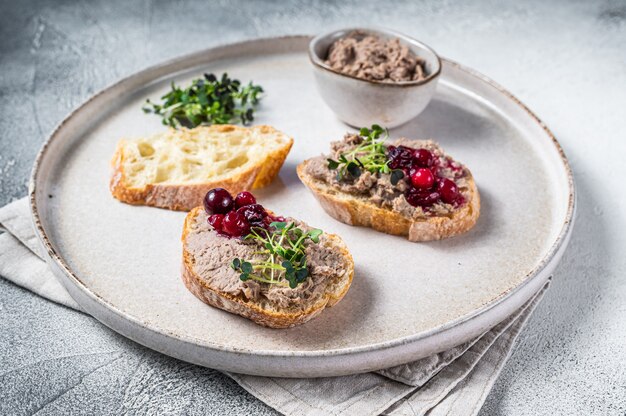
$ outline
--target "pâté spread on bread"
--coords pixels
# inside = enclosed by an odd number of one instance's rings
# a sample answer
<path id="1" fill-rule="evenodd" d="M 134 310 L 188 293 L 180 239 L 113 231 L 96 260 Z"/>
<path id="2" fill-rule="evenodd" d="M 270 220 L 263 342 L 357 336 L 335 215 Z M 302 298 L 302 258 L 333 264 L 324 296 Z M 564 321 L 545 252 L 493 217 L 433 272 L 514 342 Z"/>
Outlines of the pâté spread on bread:
<path id="1" fill-rule="evenodd" d="M 250 192 L 241 192 L 234 197 L 222 187 L 208 191 L 204 201 L 204 207 L 197 207 L 187 215 L 183 233 L 183 280 L 190 291 L 206 303 L 248 318 L 261 325 L 278 328 L 294 326 L 308 321 L 343 298 L 351 283 L 354 271 L 353 260 L 341 238 L 311 227 L 301 221 L 274 215 L 259 204 Z"/>
<path id="2" fill-rule="evenodd" d="M 475 224 L 479 214 L 480 203 L 479 194 L 469 169 L 448 155 L 433 140 L 411 140 L 402 138 L 386 144 L 387 132 L 375 124 L 371 129 L 363 128 L 358 134 L 348 133 L 342 140 L 331 143 L 331 153 L 307 160 L 298 167 L 298 176 L 310 188 L 329 214 L 343 222 L 354 225 L 365 225 L 391 234 L 406 235 L 413 241 L 425 241 L 444 238 L 467 231 Z"/>
<path id="3" fill-rule="evenodd" d="M 366 80 L 388 82 L 400 82 L 419 81 L 426 77 L 425 63 L 423 59 L 414 54 L 409 47 L 401 43 L 399 38 L 384 39 L 375 35 L 360 31 L 355 31 L 333 42 L 330 46 L 327 59 L 325 63 L 335 71 Z"/>

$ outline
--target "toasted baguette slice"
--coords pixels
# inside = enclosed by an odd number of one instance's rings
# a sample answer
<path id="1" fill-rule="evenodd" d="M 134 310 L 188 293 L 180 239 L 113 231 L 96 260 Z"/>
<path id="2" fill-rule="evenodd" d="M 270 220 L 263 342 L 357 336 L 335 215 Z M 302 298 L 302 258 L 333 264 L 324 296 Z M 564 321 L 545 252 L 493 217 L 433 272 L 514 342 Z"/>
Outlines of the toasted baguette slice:
<path id="1" fill-rule="evenodd" d="M 332 217 L 342 222 L 350 225 L 370 227 L 378 231 L 394 235 L 406 236 L 409 240 L 414 242 L 438 240 L 464 233 L 473 227 L 478 219 L 480 211 L 480 197 L 474 180 L 468 170 L 467 185 L 469 191 L 467 201 L 458 209 L 447 215 L 436 215 L 416 219 L 405 216 L 396 211 L 376 205 L 363 196 L 342 192 L 323 181 L 316 179 L 307 173 L 308 160 L 297 166 L 297 173 L 302 182 L 310 189 L 325 211 Z"/>
<path id="2" fill-rule="evenodd" d="M 129 204 L 153 206 L 175 210 L 188 211 L 202 203 L 202 198 L 211 188 L 222 187 L 235 194 L 245 189 L 252 189 L 268 185 L 277 175 L 293 143 L 293 139 L 270 126 L 261 125 L 249 128 L 230 125 L 199 126 L 193 129 L 171 130 L 145 138 L 120 140 L 112 160 L 113 172 L 110 182 L 110 189 L 114 197 Z"/>
<path id="3" fill-rule="evenodd" d="M 198 265 L 206 261 L 201 256 L 207 254 L 206 250 L 199 254 L 195 254 L 192 245 L 196 244 L 202 237 L 194 239 L 194 235 L 198 237 L 207 232 L 207 216 L 201 206 L 197 207 L 187 214 L 184 224 L 182 236 L 183 250 L 182 279 L 186 287 L 198 298 L 207 304 L 244 317 L 249 319 L 260 325 L 273 328 L 288 328 L 307 322 L 320 314 L 323 310 L 336 304 L 345 296 L 351 284 L 354 273 L 354 263 L 351 255 L 342 239 L 334 234 L 324 234 L 325 238 L 319 242 L 340 256 L 344 265 L 343 272 L 332 277 L 331 281 L 325 280 L 326 286 L 322 295 L 318 298 L 300 300 L 296 306 L 285 308 L 266 298 L 261 301 L 250 300 L 242 294 L 227 293 L 211 284 L 212 278 L 211 273 L 215 274 L 219 272 L 219 267 L 213 264 L 208 268 L 212 271 L 204 273 L 198 270 Z M 224 242 L 224 246 L 218 246 L 217 250 L 231 251 L 225 244 L 236 244 L 236 240 L 231 239 Z M 233 272 L 233 279 L 230 283 L 238 283 L 238 276 Z M 211 258 L 221 253 L 210 253 Z M 225 263 L 222 267 L 231 267 Z"/>

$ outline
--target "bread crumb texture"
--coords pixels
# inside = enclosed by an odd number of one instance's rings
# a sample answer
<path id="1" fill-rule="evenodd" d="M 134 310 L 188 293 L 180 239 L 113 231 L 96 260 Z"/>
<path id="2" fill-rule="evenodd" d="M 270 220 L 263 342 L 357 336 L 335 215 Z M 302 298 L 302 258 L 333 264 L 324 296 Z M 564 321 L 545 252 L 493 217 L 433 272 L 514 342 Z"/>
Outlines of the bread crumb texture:
<path id="1" fill-rule="evenodd" d="M 123 153 L 123 169 L 126 174 L 127 184 L 132 187 L 140 188 L 150 184 L 179 184 L 202 183 L 208 180 L 219 180 L 263 161 L 272 152 L 284 146 L 289 139 L 270 128 L 259 128 L 247 129 L 224 126 L 220 128 L 204 128 L 172 130 L 146 138 L 124 139 L 120 143 Z"/>

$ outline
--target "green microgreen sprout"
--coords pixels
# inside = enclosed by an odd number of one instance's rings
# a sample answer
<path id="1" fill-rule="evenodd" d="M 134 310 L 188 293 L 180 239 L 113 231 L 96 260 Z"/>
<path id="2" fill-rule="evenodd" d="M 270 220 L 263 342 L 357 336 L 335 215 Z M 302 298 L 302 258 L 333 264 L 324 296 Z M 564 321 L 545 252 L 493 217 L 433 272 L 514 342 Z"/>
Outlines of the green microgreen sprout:
<path id="1" fill-rule="evenodd" d="M 233 259 L 231 267 L 240 274 L 240 280 L 245 281 L 251 279 L 260 282 L 294 288 L 305 281 L 309 274 L 304 243 L 308 240 L 318 244 L 322 230 L 312 229 L 305 232 L 292 222 L 271 222 L 269 231 L 259 227 L 253 227 L 250 233 L 244 238 L 258 241 L 263 249 L 254 253 L 264 256 L 264 260 L 246 260 L 238 258 Z"/>
<path id="2" fill-rule="evenodd" d="M 247 125 L 254 120 L 254 109 L 262 97 L 263 90 L 261 86 L 255 85 L 251 82 L 247 86 L 242 86 L 239 80 L 229 78 L 226 72 L 219 79 L 213 74 L 204 74 L 203 78 L 193 80 L 190 86 L 186 88 L 180 88 L 172 82 L 171 91 L 160 98 L 164 101 L 158 104 L 148 99 L 142 109 L 146 113 L 152 113 L 162 117 L 162 123 L 173 128 L 187 127 L 191 128 L 199 125 L 226 124 L 237 122 Z"/>
<path id="3" fill-rule="evenodd" d="M 388 137 L 388 130 L 374 123 L 369 129 L 365 127 L 361 128 L 359 132 L 362 142 L 356 147 L 349 152 L 340 154 L 336 160 L 332 159 L 327 159 L 329 170 L 337 170 L 337 180 L 341 181 L 345 179 L 355 179 L 359 177 L 364 170 L 374 173 L 378 173 L 391 174 L 391 181 L 394 186 L 404 177 L 404 173 L 401 169 L 393 170 L 389 167 L 389 161 L 386 152 L 386 147 L 384 143 Z"/>

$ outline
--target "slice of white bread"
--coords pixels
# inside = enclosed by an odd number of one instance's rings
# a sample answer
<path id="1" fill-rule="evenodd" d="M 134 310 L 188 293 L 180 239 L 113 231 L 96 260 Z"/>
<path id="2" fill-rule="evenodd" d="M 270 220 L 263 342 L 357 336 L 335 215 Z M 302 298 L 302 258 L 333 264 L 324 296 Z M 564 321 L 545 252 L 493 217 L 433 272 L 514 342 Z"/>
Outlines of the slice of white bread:
<path id="1" fill-rule="evenodd" d="M 242 295 L 235 295 L 222 291 L 210 283 L 211 277 L 199 271 L 196 266 L 201 260 L 194 254 L 194 250 L 190 246 L 190 236 L 201 233 L 201 224 L 206 223 L 207 216 L 202 207 L 197 207 L 187 214 L 183 227 L 182 240 L 183 246 L 182 279 L 187 288 L 198 298 L 207 304 L 244 317 L 249 319 L 260 325 L 273 328 L 286 328 L 305 323 L 320 314 L 323 310 L 336 304 L 345 296 L 351 284 L 354 273 L 354 263 L 346 245 L 338 235 L 324 233 L 325 238 L 319 241 L 341 257 L 345 266 L 342 273 L 332 277 L 331 281 L 326 280 L 320 284 L 326 283 L 322 296 L 316 298 L 302 300 L 295 306 L 288 308 L 281 307 L 267 298 L 262 301 L 251 300 Z M 221 244 L 218 249 L 229 250 Z M 216 253 L 212 253 L 211 257 L 219 257 Z M 213 271 L 218 266 L 212 265 Z"/>
<path id="2" fill-rule="evenodd" d="M 129 204 L 153 206 L 175 210 L 189 211 L 194 207 L 202 204 L 202 199 L 210 189 L 222 186 L 233 194 L 267 185 L 276 177 L 293 143 L 293 139 L 270 126 L 262 125 L 248 128 L 230 125 L 199 126 L 193 129 L 170 130 L 145 138 L 119 140 L 112 162 L 113 172 L 110 182 L 110 190 L 114 197 Z"/>
<path id="3" fill-rule="evenodd" d="M 388 208 L 381 207 L 369 201 L 367 197 L 343 192 L 323 181 L 317 179 L 307 173 L 307 160 L 297 166 L 297 173 L 302 182 L 310 189 L 323 208 L 329 215 L 337 220 L 350 225 L 370 227 L 378 231 L 394 235 L 406 236 L 409 240 L 414 242 L 438 240 L 454 236 L 469 231 L 476 223 L 480 213 L 480 195 L 470 171 L 466 169 L 466 179 L 468 189 L 466 201 L 461 207 L 446 215 L 438 215 L 426 216 L 415 219 Z"/>

